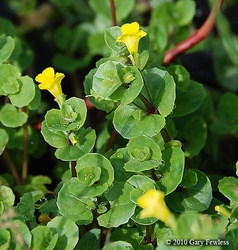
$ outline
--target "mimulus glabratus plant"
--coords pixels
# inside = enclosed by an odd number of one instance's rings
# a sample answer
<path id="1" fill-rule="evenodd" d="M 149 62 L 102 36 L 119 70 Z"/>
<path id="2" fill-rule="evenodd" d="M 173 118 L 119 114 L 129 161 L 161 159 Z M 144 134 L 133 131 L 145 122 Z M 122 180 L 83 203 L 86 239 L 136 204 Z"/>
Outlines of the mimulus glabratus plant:
<path id="1" fill-rule="evenodd" d="M 48 179 L 41 180 L 33 178 L 30 185 L 25 187 L 25 192 L 17 206 L 13 207 L 15 197 L 9 187 L 1 186 L 4 193 L 0 206 L 0 211 L 5 222 L 1 222 L 0 234 L 6 247 L 0 249 L 7 249 L 18 240 L 9 240 L 10 234 L 6 225 L 11 212 L 16 221 L 11 232 L 17 232 L 17 227 L 23 230 L 24 247 L 34 249 L 102 249 L 106 250 L 115 248 L 122 249 L 173 249 L 166 245 L 166 239 L 220 239 L 227 225 L 237 214 L 237 198 L 231 197 L 233 203 L 230 207 L 212 202 L 212 187 L 209 179 L 200 169 L 185 167 L 185 157 L 191 158 L 197 155 L 204 146 L 207 135 L 206 125 L 202 118 L 193 114 L 199 109 L 206 97 L 206 93 L 202 85 L 190 79 L 188 72 L 181 65 L 173 65 L 167 69 L 156 62 L 150 54 L 150 45 L 149 32 L 135 22 L 107 28 L 103 36 L 109 51 L 85 77 L 84 86 L 86 96 L 95 107 L 107 114 L 105 126 L 100 132 L 86 126 L 87 108 L 84 100 L 76 97 L 67 98 L 64 93 L 65 75 L 55 71 L 53 67 L 48 67 L 34 78 L 40 90 L 48 90 L 53 96 L 59 107 L 47 110 L 41 128 L 41 133 L 45 141 L 55 149 L 55 157 L 61 162 L 67 162 L 69 169 L 64 173 L 51 198 L 42 202 L 47 193 L 46 186 Z M 23 77 L 12 69 L 17 80 L 13 80 L 9 75 L 4 85 L 0 85 L 0 93 L 8 96 L 12 103 L 2 108 L 0 115 L 0 121 L 7 126 L 7 121 L 4 117 L 4 108 L 19 116 L 22 121 L 21 126 L 26 120 L 26 114 L 16 109 L 27 105 L 34 99 L 34 94 L 28 97 L 28 103 L 18 103 L 16 96 L 21 97 L 21 92 L 27 93 L 21 85 L 25 84 L 30 88 L 34 87 L 28 77 Z M 191 114 L 190 119 L 184 126 L 177 127 L 178 121 L 184 122 L 183 117 Z M 112 144 L 110 135 L 117 135 L 117 141 Z M 223 193 L 225 184 L 221 182 L 219 188 Z M 196 132 L 200 139 L 192 141 L 190 137 L 196 137 Z M 223 239 L 223 244 L 229 244 L 228 239 Z M 7 67 L 3 63 L 0 67 Z M 38 219 L 34 220 L 37 213 Z M 35 189 L 29 188 L 35 185 Z"/>

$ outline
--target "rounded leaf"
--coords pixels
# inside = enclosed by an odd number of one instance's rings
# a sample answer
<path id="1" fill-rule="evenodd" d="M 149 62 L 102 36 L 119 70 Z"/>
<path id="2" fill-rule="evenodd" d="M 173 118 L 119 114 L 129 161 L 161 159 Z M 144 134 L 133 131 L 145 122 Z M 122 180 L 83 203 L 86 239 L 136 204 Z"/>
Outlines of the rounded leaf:
<path id="1" fill-rule="evenodd" d="M 0 128 L 0 155 L 1 155 L 5 148 L 8 142 L 8 140 L 9 138 L 7 133 L 4 129 Z"/>
<path id="2" fill-rule="evenodd" d="M 54 130 L 47 127 L 46 121 L 45 121 L 43 122 L 42 123 L 41 132 L 44 138 L 44 140 L 52 146 L 58 148 L 65 148 L 63 147 L 67 146 L 67 138 L 65 134 L 61 131 Z"/>
<path id="3" fill-rule="evenodd" d="M 68 218 L 60 216 L 55 216 L 47 225 L 47 227 L 49 227 L 53 233 L 54 234 L 58 234 L 59 237 L 58 238 L 56 245 L 56 249 L 74 249 L 78 241 L 79 233 L 78 227 L 73 221 Z"/>
<path id="4" fill-rule="evenodd" d="M 28 76 L 22 76 L 16 79 L 18 81 L 20 88 L 20 89 L 17 93 L 13 94 L 9 94 L 9 99 L 10 97 L 11 102 L 14 106 L 19 107 L 27 106 L 33 99 L 35 95 L 35 86 L 33 80 Z"/>
<path id="5" fill-rule="evenodd" d="M 9 103 L 8 103 L 4 105 L 0 111 L 0 121 L 4 126 L 13 128 L 21 126 L 26 122 L 28 117 L 27 114 L 19 109 L 18 109 L 11 104 Z"/>
<path id="6" fill-rule="evenodd" d="M 183 177 L 184 167 L 185 158 L 184 153 L 181 148 L 182 147 L 178 147 L 174 146 L 174 147 L 167 148 L 162 151 L 162 158 L 164 162 L 164 164 L 159 167 L 158 170 L 161 175 L 161 177 L 156 183 L 159 187 L 160 190 L 166 194 L 168 194 L 174 191 L 182 180 Z"/>
<path id="7" fill-rule="evenodd" d="M 137 136 L 143 134 L 147 136 L 151 137 L 155 135 L 160 132 L 160 131 L 165 125 L 165 120 L 163 116 L 156 114 L 147 114 L 142 111 L 142 110 L 131 104 L 129 105 L 120 105 L 115 111 L 113 121 L 114 126 L 117 131 L 125 138 L 129 138 Z"/>
<path id="8" fill-rule="evenodd" d="M 180 212 L 190 212 L 194 211 L 201 212 L 207 209 L 209 206 L 211 202 L 212 198 L 212 189 L 210 181 L 206 175 L 200 171 L 196 169 L 192 170 L 197 174 L 198 180 L 196 184 L 194 186 L 180 190 L 175 191 L 169 195 L 167 197 L 167 201 L 171 208 L 172 207 L 175 211 Z"/>
<path id="9" fill-rule="evenodd" d="M 11 188 L 10 188 L 6 186 L 0 186 L 0 201 L 2 201 L 5 208 L 7 208 L 13 206 L 15 201 L 15 196 Z"/>
<path id="10" fill-rule="evenodd" d="M 65 145 L 66 146 L 62 148 L 58 148 L 55 153 L 55 156 L 59 159 L 63 160 L 64 161 L 73 161 L 78 159 L 84 155 L 85 153 L 89 153 L 92 149 L 94 146 L 96 138 L 96 134 L 94 130 L 90 128 L 86 129 L 82 128 L 80 129 L 75 131 L 71 133 L 70 133 L 68 137 L 73 134 L 75 140 L 78 141 L 73 145 L 69 144 Z"/>
<path id="11" fill-rule="evenodd" d="M 145 81 L 145 86 L 147 87 L 143 89 L 143 95 L 147 97 L 147 99 L 152 101 L 153 106 L 157 108 L 160 114 L 164 116 L 168 116 L 172 111 L 174 109 L 175 95 L 175 83 L 173 78 L 167 71 L 159 69 L 160 68 L 150 68 L 152 69 L 147 69 L 142 72 L 143 77 Z M 150 95 L 149 97 L 148 95 L 148 91 Z"/>
<path id="12" fill-rule="evenodd" d="M 109 201 L 110 205 L 110 210 L 107 212 L 101 215 L 97 218 L 99 225 L 107 228 L 116 227 L 117 227 L 123 224 L 127 223 L 134 213 L 136 205 L 130 199 L 130 193 L 133 189 L 133 188 L 129 183 L 115 182 L 114 181 L 113 185 L 105 195 L 106 199 Z"/>
<path id="13" fill-rule="evenodd" d="M 88 198 L 93 197 L 100 195 L 107 190 L 112 183 L 114 179 L 114 171 L 112 166 L 109 160 L 103 156 L 99 154 L 93 153 L 88 153 L 83 156 L 77 161 L 76 170 L 78 178 L 69 188 L 70 192 L 72 192 L 75 196 Z M 85 175 L 83 179 L 82 173 Z"/>
<path id="14" fill-rule="evenodd" d="M 13 38 L 9 36 L 2 35 L 0 38 L 0 64 L 6 61 L 10 56 L 15 46 L 15 43 Z"/>
<path id="15" fill-rule="evenodd" d="M 56 244 L 58 239 L 58 234 L 53 234 L 52 230 L 49 227 L 40 225 L 40 226 L 35 227 L 31 232 L 33 237 L 32 242 L 32 249 L 36 250 L 40 250 L 44 249 L 51 250 L 55 249 Z"/>
<path id="16" fill-rule="evenodd" d="M 70 192 L 69 187 L 75 183 L 75 182 L 79 182 L 77 178 L 73 178 L 69 181 L 64 183 L 58 194 L 57 203 L 58 209 L 59 207 L 59 212 L 64 216 L 70 219 L 75 222 L 79 225 L 86 225 L 91 223 L 93 219 L 93 215 L 91 209 L 91 207 L 89 203 L 90 199 L 86 198 L 78 198 L 77 196 Z"/>

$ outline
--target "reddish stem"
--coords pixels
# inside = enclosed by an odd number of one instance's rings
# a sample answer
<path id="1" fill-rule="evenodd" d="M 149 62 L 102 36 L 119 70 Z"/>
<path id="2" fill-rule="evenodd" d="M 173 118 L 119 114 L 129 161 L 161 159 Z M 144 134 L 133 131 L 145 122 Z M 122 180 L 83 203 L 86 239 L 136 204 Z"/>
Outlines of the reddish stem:
<path id="1" fill-rule="evenodd" d="M 113 26 L 117 26 L 116 11 L 114 0 L 110 0 L 111 13 L 112 17 L 112 22 Z"/>
<path id="2" fill-rule="evenodd" d="M 167 65 L 177 56 L 182 53 L 183 53 L 192 47 L 197 44 L 209 35 L 212 30 L 214 26 L 216 17 L 218 12 L 221 7 L 222 3 L 223 0 L 217 0 L 212 9 L 207 19 L 201 27 L 191 36 L 187 39 L 177 45 L 166 53 L 164 58 L 163 65 Z"/>
<path id="3" fill-rule="evenodd" d="M 106 148 L 105 151 L 106 153 L 108 151 L 115 145 L 118 133 L 114 128 L 112 132 Z"/>
<path id="4" fill-rule="evenodd" d="M 71 176 L 73 177 L 77 177 L 76 166 L 76 161 L 71 161 Z"/>

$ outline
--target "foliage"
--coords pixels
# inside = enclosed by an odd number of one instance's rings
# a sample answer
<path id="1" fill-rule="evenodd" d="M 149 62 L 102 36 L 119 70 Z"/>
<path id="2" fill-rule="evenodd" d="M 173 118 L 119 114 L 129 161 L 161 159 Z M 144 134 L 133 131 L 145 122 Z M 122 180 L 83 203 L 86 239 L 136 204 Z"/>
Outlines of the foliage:
<path id="1" fill-rule="evenodd" d="M 230 29 L 228 19 L 221 13 L 217 14 L 217 32 L 191 49 L 189 53 L 212 50 L 215 87 L 196 80 L 182 64 L 181 56 L 168 65 L 163 64 L 165 54 L 177 44 L 185 40 L 194 29 L 194 18 L 197 6 L 193 0 L 143 1 L 127 0 L 113 1 L 115 6 L 110 5 L 110 1 L 84 0 L 77 1 L 69 0 L 62 1 L 50 0 L 43 4 L 35 0 L 23 2 L 12 0 L 6 2 L 6 6 L 17 13 L 21 22 L 14 25 L 8 19 L 0 18 L 0 154 L 1 165 L 0 188 L 0 249 L 105 249 L 186 249 L 192 244 L 194 249 L 207 248 L 213 244 L 213 249 L 237 249 L 238 187 L 237 139 L 238 125 L 237 69 L 238 65 L 237 35 Z M 45 52 L 35 51 L 28 35 L 40 33 L 40 43 L 53 48 L 48 59 Z M 117 25 L 112 26 L 112 11 L 116 9 Z M 37 65 L 38 57 L 45 59 L 42 66 Z M 53 96 L 44 91 L 40 92 L 39 88 L 49 91 Z M 230 1 L 231 6 L 236 2 Z"/>

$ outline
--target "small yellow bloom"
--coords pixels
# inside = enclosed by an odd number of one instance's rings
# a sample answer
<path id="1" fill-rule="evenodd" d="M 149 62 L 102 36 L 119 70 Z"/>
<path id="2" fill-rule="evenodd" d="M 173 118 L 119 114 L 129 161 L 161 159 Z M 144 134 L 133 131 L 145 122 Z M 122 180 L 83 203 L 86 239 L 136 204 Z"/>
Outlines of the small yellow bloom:
<path id="1" fill-rule="evenodd" d="M 41 90 L 48 90 L 55 98 L 57 102 L 62 94 L 61 82 L 62 80 L 65 76 L 63 73 L 55 73 L 54 69 L 52 67 L 48 67 L 41 73 L 36 76 L 35 80 L 40 83 L 38 86 Z"/>
<path id="2" fill-rule="evenodd" d="M 143 37 L 147 35 L 147 33 L 142 30 L 139 29 L 139 24 L 136 22 L 134 22 L 130 24 L 126 24 L 122 25 L 121 30 L 122 34 L 119 38 L 118 36 L 117 42 L 121 42 L 125 44 L 130 54 L 137 54 L 138 52 L 139 40 Z"/>
<path id="3" fill-rule="evenodd" d="M 158 190 L 150 189 L 145 192 L 142 196 L 140 196 L 137 200 L 138 205 L 144 209 L 141 212 L 140 217 L 143 218 L 155 217 L 164 222 L 165 224 L 170 225 L 171 223 L 174 219 L 173 215 L 170 211 L 165 203 L 164 198 L 164 193 Z"/>
<path id="4" fill-rule="evenodd" d="M 224 216 L 228 218 L 230 218 L 231 212 L 230 210 L 229 212 L 229 208 L 225 205 L 220 205 L 220 206 L 218 205 L 216 206 L 214 207 L 216 208 L 214 208 L 217 213 Z"/>

